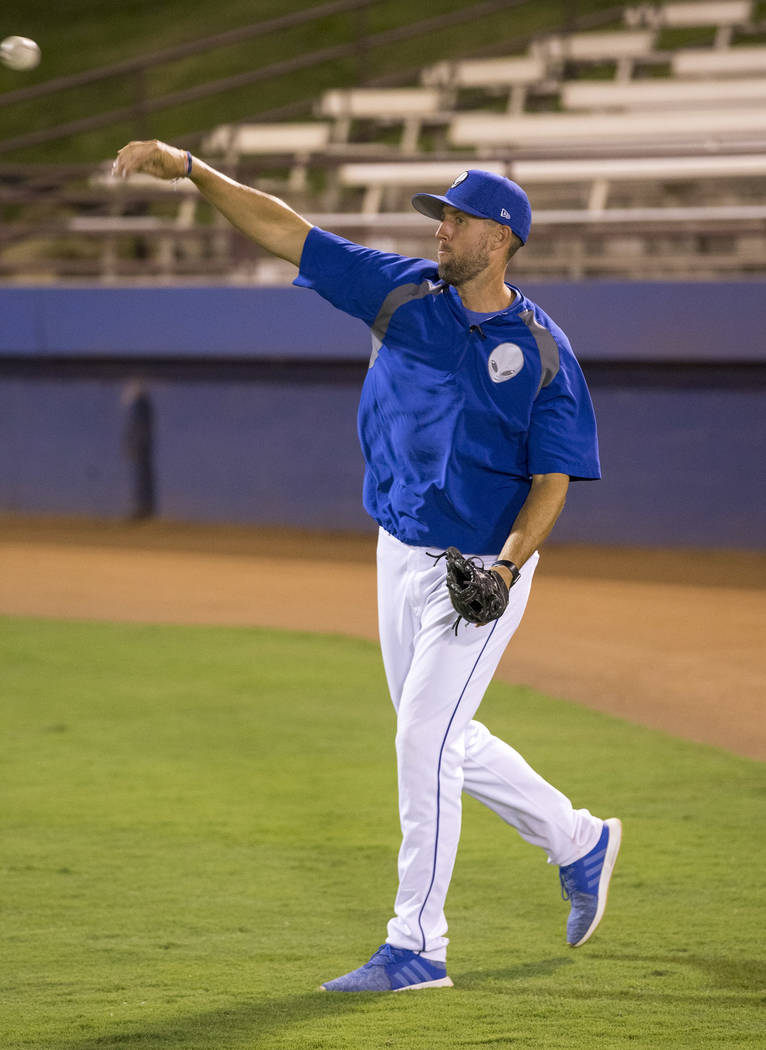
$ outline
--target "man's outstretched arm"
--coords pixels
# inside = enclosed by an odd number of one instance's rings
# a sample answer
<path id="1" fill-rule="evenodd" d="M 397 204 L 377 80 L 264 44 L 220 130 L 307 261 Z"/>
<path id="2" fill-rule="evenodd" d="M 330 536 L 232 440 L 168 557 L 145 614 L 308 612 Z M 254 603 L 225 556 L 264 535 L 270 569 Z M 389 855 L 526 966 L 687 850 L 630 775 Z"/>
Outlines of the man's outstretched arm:
<path id="1" fill-rule="evenodd" d="M 269 252 L 299 266 L 304 243 L 312 225 L 278 198 L 238 183 L 194 157 L 188 176 L 207 200 L 234 226 Z M 161 179 L 171 180 L 187 176 L 188 157 L 186 151 L 158 141 L 133 141 L 119 151 L 113 166 L 114 175 L 125 178 L 134 173 L 145 173 Z"/>

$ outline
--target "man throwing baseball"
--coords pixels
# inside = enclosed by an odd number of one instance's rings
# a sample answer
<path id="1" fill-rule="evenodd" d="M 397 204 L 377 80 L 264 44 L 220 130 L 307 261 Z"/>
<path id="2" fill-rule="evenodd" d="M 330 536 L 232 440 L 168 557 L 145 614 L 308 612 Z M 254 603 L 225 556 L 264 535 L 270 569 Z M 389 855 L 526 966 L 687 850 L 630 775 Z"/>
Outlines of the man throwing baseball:
<path id="1" fill-rule="evenodd" d="M 359 432 L 365 463 L 364 506 L 379 525 L 378 590 L 380 639 L 387 680 L 397 717 L 396 747 L 402 844 L 399 854 L 399 888 L 384 944 L 360 967 L 321 985 L 328 992 L 390 991 L 448 986 L 445 903 L 459 840 L 463 791 L 482 802 L 559 867 L 563 895 L 570 903 L 566 937 L 572 948 L 585 944 L 601 921 L 622 832 L 619 819 L 603 820 L 574 805 L 474 717 L 503 652 L 522 619 L 542 545 L 563 509 L 570 480 L 600 477 L 595 419 L 585 380 L 563 330 L 504 278 L 509 259 L 528 239 L 532 217 L 527 196 L 515 182 L 478 169 L 460 173 L 444 195 L 416 194 L 413 207 L 436 222 L 437 263 L 371 250 L 313 226 L 280 199 L 235 182 L 183 150 L 154 141 L 130 143 L 120 151 L 113 167 L 118 177 L 141 171 L 163 179 L 189 177 L 208 201 L 245 235 L 298 268 L 297 285 L 313 289 L 336 307 L 364 321 L 372 332 L 372 353 L 359 407 Z"/>

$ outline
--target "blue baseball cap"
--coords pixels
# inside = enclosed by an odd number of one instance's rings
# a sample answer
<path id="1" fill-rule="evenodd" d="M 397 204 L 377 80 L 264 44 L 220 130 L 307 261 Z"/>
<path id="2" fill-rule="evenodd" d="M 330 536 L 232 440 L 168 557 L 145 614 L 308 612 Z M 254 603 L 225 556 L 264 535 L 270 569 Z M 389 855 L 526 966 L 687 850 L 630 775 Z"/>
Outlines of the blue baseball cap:
<path id="1" fill-rule="evenodd" d="M 424 193 L 418 193 L 412 197 L 412 205 L 419 212 L 433 219 L 441 220 L 443 206 L 448 205 L 470 215 L 491 220 L 508 226 L 526 244 L 531 224 L 531 208 L 527 195 L 518 184 L 500 175 L 477 169 L 471 169 L 459 174 L 444 196 Z"/>

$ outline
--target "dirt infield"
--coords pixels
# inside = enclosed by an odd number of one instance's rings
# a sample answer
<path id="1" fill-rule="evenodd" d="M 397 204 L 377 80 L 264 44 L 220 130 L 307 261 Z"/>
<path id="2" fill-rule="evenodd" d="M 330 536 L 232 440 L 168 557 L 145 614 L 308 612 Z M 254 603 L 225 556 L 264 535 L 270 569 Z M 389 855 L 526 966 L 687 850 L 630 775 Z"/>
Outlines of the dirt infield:
<path id="1" fill-rule="evenodd" d="M 527 615 L 503 660 L 498 676 L 643 724 L 759 759 L 766 759 L 766 554 L 583 548 L 550 545 L 543 553 Z M 160 522 L 137 524 L 0 519 L 0 614 L 173 623 L 252 625 L 377 637 L 373 535 L 347 536 L 234 527 L 183 526 Z"/>

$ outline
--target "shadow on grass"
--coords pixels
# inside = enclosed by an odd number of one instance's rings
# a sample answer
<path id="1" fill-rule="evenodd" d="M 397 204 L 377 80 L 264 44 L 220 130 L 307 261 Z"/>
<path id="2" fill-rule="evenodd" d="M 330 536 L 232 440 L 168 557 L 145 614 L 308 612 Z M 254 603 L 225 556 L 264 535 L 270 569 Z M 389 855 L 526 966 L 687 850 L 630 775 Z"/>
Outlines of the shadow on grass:
<path id="1" fill-rule="evenodd" d="M 604 953 L 592 956 L 609 962 L 639 964 L 647 967 L 644 977 L 660 979 L 671 976 L 681 968 L 692 968 L 700 971 L 705 975 L 709 986 L 706 993 L 739 991 L 753 993 L 761 992 L 766 986 L 766 960 L 716 955 L 704 956 L 677 947 L 672 953 L 661 955 L 648 955 L 613 953 Z"/>
<path id="2" fill-rule="evenodd" d="M 57 1044 L 56 1050 L 119 1050 L 135 1048 L 139 1050 L 207 1050 L 224 1047 L 260 1048 L 271 1046 L 275 1031 L 283 1034 L 289 1027 L 338 1017 L 343 1012 L 350 1013 L 369 1000 L 372 993 L 355 996 L 333 995 L 317 991 L 309 993 L 264 999 L 247 1003 L 240 1003 L 192 1015 L 187 1014 L 140 1026 L 133 1026 L 131 1031 L 117 1031 L 96 1035 L 72 1037 L 64 1043 Z"/>
<path id="3" fill-rule="evenodd" d="M 271 1046 L 276 1032 L 283 1036 L 293 1026 L 332 1024 L 340 1017 L 368 1010 L 372 1000 L 381 998 L 380 993 L 342 995 L 317 991 L 236 1004 L 196 1014 L 175 1017 L 126 1030 L 76 1036 L 56 1044 L 56 1050 L 200 1050 L 246 1048 L 254 1050 Z M 600 954 L 591 956 L 603 962 L 637 964 L 644 968 L 645 985 L 633 992 L 621 983 L 609 993 L 622 1001 L 658 999 L 670 1003 L 688 1003 L 715 995 L 715 990 L 750 992 L 750 998 L 742 995 L 742 1005 L 753 1005 L 752 994 L 766 979 L 766 964 L 761 960 L 737 960 L 688 954 L 681 952 L 665 955 Z M 553 977 L 563 968 L 575 964 L 572 958 L 561 956 L 497 969 L 462 973 L 457 979 L 456 992 L 491 992 L 501 988 L 505 995 L 514 983 L 530 979 Z M 705 973 L 710 986 L 681 992 L 677 987 L 662 988 L 665 977 L 672 983 L 680 968 L 695 968 Z M 535 986 L 534 995 L 565 997 L 560 981 L 553 987 Z M 729 1005 L 738 1000 L 729 994 L 726 999 Z M 580 996 L 580 988 L 570 994 Z"/>
<path id="4" fill-rule="evenodd" d="M 478 989 L 489 980 L 495 981 L 510 982 L 532 978 L 553 976 L 561 967 L 573 965 L 574 959 L 563 956 L 549 959 L 523 963 L 501 969 L 485 970 L 460 974 L 459 985 L 460 989 Z"/>
<path id="5" fill-rule="evenodd" d="M 208 1050 L 223 1047 L 259 1048 L 270 1046 L 275 1032 L 283 1034 L 288 1027 L 334 1020 L 343 1015 L 367 1009 L 372 1000 L 381 998 L 381 993 L 367 993 L 347 995 L 317 992 L 271 998 L 234 1005 L 193 1015 L 181 1016 L 126 1030 L 87 1035 L 71 1036 L 66 1042 L 58 1043 L 55 1050 L 120 1050 L 133 1047 L 144 1050 Z M 521 964 L 500 970 L 489 970 L 460 974 L 456 991 L 479 991 L 490 983 L 507 984 L 520 979 L 551 976 L 562 966 L 571 965 L 571 960 L 562 957 Z"/>

